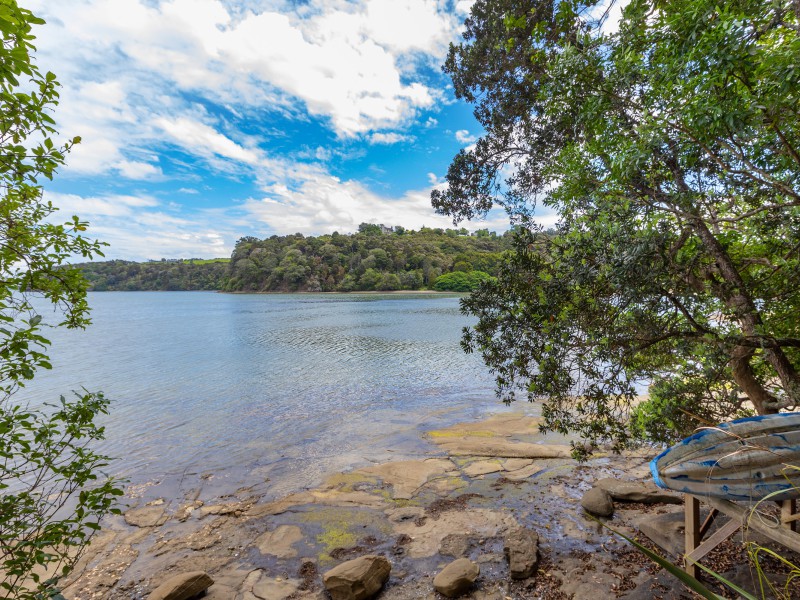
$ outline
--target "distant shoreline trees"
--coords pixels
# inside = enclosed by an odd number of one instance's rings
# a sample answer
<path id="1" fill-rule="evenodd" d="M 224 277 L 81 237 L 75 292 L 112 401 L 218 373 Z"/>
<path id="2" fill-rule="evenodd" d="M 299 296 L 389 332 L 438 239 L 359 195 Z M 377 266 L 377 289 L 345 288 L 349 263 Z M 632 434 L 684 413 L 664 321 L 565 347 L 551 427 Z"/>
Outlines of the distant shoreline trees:
<path id="1" fill-rule="evenodd" d="M 429 290 L 465 292 L 475 290 L 479 283 L 497 274 L 505 252 L 511 247 L 510 236 L 482 230 L 470 234 L 467 230 L 423 228 L 417 231 L 364 223 L 356 233 L 309 236 L 298 234 L 260 239 L 253 237 L 240 238 L 229 260 L 172 260 L 144 262 L 110 261 L 79 265 L 94 291 L 119 290 L 219 290 L 231 292 L 333 292 Z"/>

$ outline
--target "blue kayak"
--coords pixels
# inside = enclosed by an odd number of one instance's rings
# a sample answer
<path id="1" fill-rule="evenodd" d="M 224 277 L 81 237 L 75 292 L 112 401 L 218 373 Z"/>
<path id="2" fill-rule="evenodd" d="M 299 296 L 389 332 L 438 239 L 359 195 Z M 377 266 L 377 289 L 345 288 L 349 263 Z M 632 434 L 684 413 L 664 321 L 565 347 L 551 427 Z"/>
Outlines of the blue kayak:
<path id="1" fill-rule="evenodd" d="M 651 461 L 650 469 L 656 484 L 661 487 L 702 497 L 712 497 L 739 501 L 784 500 L 800 497 L 800 412 L 751 417 L 723 423 L 715 427 L 704 428 L 663 452 Z"/>

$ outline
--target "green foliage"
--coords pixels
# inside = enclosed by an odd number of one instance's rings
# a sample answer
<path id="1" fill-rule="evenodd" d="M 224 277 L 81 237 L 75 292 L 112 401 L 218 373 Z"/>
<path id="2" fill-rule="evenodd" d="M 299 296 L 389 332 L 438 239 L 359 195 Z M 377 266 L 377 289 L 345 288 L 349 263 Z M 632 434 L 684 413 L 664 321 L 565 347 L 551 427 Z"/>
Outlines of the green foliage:
<path id="1" fill-rule="evenodd" d="M 440 291 L 471 292 L 477 289 L 481 282 L 491 279 L 490 275 L 482 271 L 471 271 L 467 272 L 457 271 L 439 276 L 434 283 L 434 289 Z"/>
<path id="2" fill-rule="evenodd" d="M 224 287 L 227 276 L 229 259 L 189 259 L 185 260 L 153 261 L 142 263 L 121 260 L 85 263 L 74 265 L 82 271 L 91 291 L 135 291 L 219 290 Z"/>
<path id="3" fill-rule="evenodd" d="M 440 275 L 452 271 L 497 273 L 503 252 L 510 247 L 510 237 L 484 234 L 470 236 L 466 230 L 437 231 L 430 229 L 420 232 L 395 227 L 382 230 L 380 225 L 363 224 L 359 233 L 351 235 L 332 234 L 318 237 L 276 236 L 263 240 L 252 237 L 239 239 L 231 259 L 211 259 L 165 260 L 140 263 L 119 260 L 78 264 L 92 291 L 139 291 L 201 290 L 309 292 L 348 291 L 389 291 L 434 288 Z M 475 275 L 471 275 L 470 284 L 457 291 L 469 291 L 476 288 Z"/>
<path id="4" fill-rule="evenodd" d="M 108 403 L 101 394 L 86 393 L 56 406 L 30 407 L 20 398 L 25 384 L 39 368 L 50 368 L 46 351 L 49 341 L 40 333 L 45 324 L 33 305 L 34 297 L 61 310 L 61 326 L 82 327 L 89 323 L 85 281 L 78 270 L 64 265 L 73 256 L 90 257 L 101 254 L 100 245 L 81 236 L 87 225 L 75 216 L 63 223 L 56 223 L 56 208 L 42 198 L 41 178 L 51 179 L 77 137 L 60 148 L 51 140 L 56 133 L 50 112 L 58 100 L 58 85 L 53 73 L 41 73 L 32 61 L 32 26 L 43 22 L 11 0 L 0 0 L 0 194 L 0 360 L 0 589 L 5 598 L 26 599 L 51 597 L 59 577 L 68 572 L 101 517 L 112 509 L 115 497 L 120 494 L 113 481 L 97 475 L 108 459 L 92 451 L 89 445 L 103 437 L 103 429 L 93 423 L 95 416 L 106 411 Z"/>
<path id="5" fill-rule="evenodd" d="M 363 224 L 357 233 L 350 235 L 333 234 L 316 237 L 304 237 L 299 235 L 275 236 L 262 240 L 250 237 L 239 240 L 233 253 L 223 289 L 227 291 L 373 291 L 412 290 L 427 288 L 452 289 L 448 287 L 437 287 L 438 281 L 459 281 L 458 277 L 467 276 L 469 283 L 462 291 L 473 290 L 482 276 L 473 272 L 455 274 L 451 271 L 479 269 L 489 274 L 497 273 L 504 252 L 510 247 L 510 236 L 470 236 L 465 231 L 424 229 L 417 231 Z"/>
<path id="6" fill-rule="evenodd" d="M 500 271 L 497 281 L 481 287 L 462 307 L 480 320 L 464 339 L 466 350 L 479 351 L 496 374 L 502 398 L 542 399 L 546 429 L 582 432 L 587 438 L 615 440 L 618 447 L 629 443 L 632 432 L 666 439 L 682 436 L 699 423 L 680 416 L 681 409 L 715 421 L 753 410 L 763 414 L 800 405 L 800 93 L 798 14 L 789 0 L 739 0 L 721 3 L 710 0 L 630 1 L 617 31 L 607 36 L 591 15 L 599 3 L 570 0 L 477 0 L 466 23 L 465 42 L 451 49 L 444 69 L 451 74 L 457 96 L 472 102 L 485 133 L 473 150 L 459 152 L 447 172 L 448 188 L 432 192 L 433 206 L 457 220 L 483 214 L 497 203 L 506 209 L 516 225 L 514 255 Z M 653 402 L 639 411 L 634 432 L 625 423 L 642 382 L 654 382 Z M 558 215 L 554 231 L 544 233 L 532 217 L 538 205 Z"/>

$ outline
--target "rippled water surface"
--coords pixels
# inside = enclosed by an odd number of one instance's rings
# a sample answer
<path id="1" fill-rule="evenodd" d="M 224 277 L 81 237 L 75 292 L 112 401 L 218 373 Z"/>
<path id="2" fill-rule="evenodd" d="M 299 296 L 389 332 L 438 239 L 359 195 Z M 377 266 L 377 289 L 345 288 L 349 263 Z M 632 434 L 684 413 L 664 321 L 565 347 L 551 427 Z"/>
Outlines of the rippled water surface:
<path id="1" fill-rule="evenodd" d="M 382 461 L 414 452 L 418 432 L 456 421 L 478 418 L 487 411 L 503 409 L 493 394 L 491 377 L 477 356 L 464 355 L 459 345 L 461 328 L 470 322 L 458 312 L 458 297 L 437 295 L 235 295 L 195 292 L 155 293 L 91 293 L 93 325 L 85 331 L 51 331 L 53 371 L 44 371 L 20 394 L 34 402 L 51 401 L 72 389 L 103 390 L 113 401 L 104 451 L 119 458 L 112 468 L 135 482 L 211 473 L 223 485 L 262 485 L 262 492 L 274 495 L 315 483 L 324 474 L 369 461 Z"/>

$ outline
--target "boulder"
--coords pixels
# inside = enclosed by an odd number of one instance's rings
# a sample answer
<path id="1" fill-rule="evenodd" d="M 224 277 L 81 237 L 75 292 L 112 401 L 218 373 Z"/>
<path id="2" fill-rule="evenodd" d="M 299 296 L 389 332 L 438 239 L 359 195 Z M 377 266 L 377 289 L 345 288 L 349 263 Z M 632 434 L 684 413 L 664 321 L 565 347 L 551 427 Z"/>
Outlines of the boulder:
<path id="1" fill-rule="evenodd" d="M 533 575 L 538 565 L 538 536 L 534 531 L 523 528 L 516 528 L 511 531 L 505 540 L 504 551 L 507 561 L 508 559 L 511 578 L 516 580 L 525 579 Z"/>
<path id="2" fill-rule="evenodd" d="M 479 566 L 468 559 L 464 558 L 460 558 L 452 562 L 448 565 L 435 577 L 433 582 L 435 590 L 445 596 L 450 598 L 454 598 L 462 595 L 470 590 L 480 573 Z"/>
<path id="3" fill-rule="evenodd" d="M 683 500 L 681 496 L 668 492 L 657 487 L 654 483 L 647 481 L 627 481 L 610 478 L 604 478 L 595 482 L 595 486 L 604 489 L 614 500 L 650 504 L 657 504 L 661 503 L 674 504 L 682 504 Z"/>
<path id="4" fill-rule="evenodd" d="M 611 495 L 604 489 L 597 487 L 593 487 L 583 495 L 581 502 L 581 506 L 590 514 L 602 517 L 609 517 L 613 515 L 614 507 Z"/>
<path id="5" fill-rule="evenodd" d="M 326 572 L 323 576 L 323 583 L 333 600 L 366 600 L 375 596 L 381 589 L 389 577 L 391 567 L 387 559 L 381 556 L 367 555 L 343 563 Z"/>
<path id="6" fill-rule="evenodd" d="M 196 597 L 201 594 L 215 582 L 209 575 L 202 571 L 195 571 L 177 575 L 169 579 L 156 588 L 148 597 L 148 600 L 188 600 Z"/>

